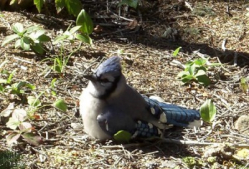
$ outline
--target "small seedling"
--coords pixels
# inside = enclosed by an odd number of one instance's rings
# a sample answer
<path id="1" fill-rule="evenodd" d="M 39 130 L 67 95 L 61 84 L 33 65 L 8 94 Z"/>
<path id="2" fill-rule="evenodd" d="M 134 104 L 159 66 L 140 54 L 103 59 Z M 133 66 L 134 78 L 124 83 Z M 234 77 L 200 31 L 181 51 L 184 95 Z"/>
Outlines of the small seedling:
<path id="1" fill-rule="evenodd" d="M 66 102 L 62 99 L 58 99 L 60 100 L 55 101 L 53 104 L 54 107 L 59 110 L 65 112 L 67 111 L 67 106 Z"/>
<path id="2" fill-rule="evenodd" d="M 13 74 L 14 75 L 16 71 L 15 70 L 11 72 L 13 73 L 9 73 L 8 71 L 2 71 L 1 74 L 9 76 L 5 79 L 0 78 L 0 92 L 4 92 L 6 88 L 6 86 L 10 84 L 13 78 Z"/>
<path id="3" fill-rule="evenodd" d="M 43 43 L 46 42 L 50 41 L 50 36 L 49 38 L 46 34 L 45 36 L 45 30 L 37 26 L 32 26 L 25 29 L 21 23 L 14 23 L 11 28 L 12 28 L 12 30 L 15 34 L 7 36 L 2 43 L 2 47 L 3 46 L 11 42 L 12 41 L 16 40 L 15 43 L 15 48 L 19 48 L 20 47 L 24 50 L 31 50 L 39 54 L 44 54 L 45 51 Z"/>
<path id="4" fill-rule="evenodd" d="M 40 117 L 36 114 L 34 113 L 36 112 L 41 108 L 43 107 L 39 99 L 44 93 L 43 91 L 42 93 L 40 93 L 37 97 L 33 96 L 29 96 L 27 97 L 27 101 L 29 105 L 27 112 L 27 114 L 29 118 L 29 119 L 33 120 L 34 119 L 39 119 Z"/>
<path id="5" fill-rule="evenodd" d="M 81 26 L 79 30 L 81 33 L 82 34 L 78 34 L 77 33 L 76 38 L 82 41 L 83 42 L 90 44 L 92 44 L 92 40 L 89 36 L 93 31 L 93 24 L 92 20 L 85 10 L 83 9 L 78 15 L 76 20 L 76 24 L 77 26 Z"/>
<path id="6" fill-rule="evenodd" d="M 50 86 L 52 91 L 51 92 L 52 95 L 54 96 L 58 95 L 56 93 L 55 87 L 56 87 L 57 78 L 55 78 L 51 81 L 51 85 Z"/>
<path id="7" fill-rule="evenodd" d="M 210 99 L 208 100 L 206 100 L 205 103 L 204 102 L 200 109 L 201 116 L 202 118 L 205 122 L 209 122 L 209 123 L 213 121 L 216 115 L 216 107 Z"/>
<path id="8" fill-rule="evenodd" d="M 73 43 L 76 37 L 76 32 L 82 27 L 80 26 L 76 26 L 74 27 L 69 30 L 68 31 L 69 27 L 62 35 L 57 36 L 54 40 L 53 43 L 55 45 L 59 43 L 65 43 L 66 41 L 70 41 L 70 43 Z"/>
<path id="9" fill-rule="evenodd" d="M 12 113 L 12 115 L 9 119 L 9 120 L 6 124 L 7 127 L 13 130 L 10 134 L 8 134 L 6 139 L 8 144 L 10 145 L 16 142 L 20 137 L 29 143 L 33 145 L 37 146 L 41 143 L 42 139 L 40 136 L 34 134 L 34 129 L 31 124 L 27 121 L 28 119 L 27 112 L 23 109 L 14 109 Z"/>
<path id="10" fill-rule="evenodd" d="M 243 92 L 246 93 L 248 92 L 249 86 L 248 81 L 249 83 L 249 77 L 245 78 L 243 76 L 240 80 L 240 87 Z"/>
<path id="11" fill-rule="evenodd" d="M 122 0 L 118 5 L 119 7 L 123 5 L 127 5 L 131 7 L 136 9 L 138 5 L 138 0 Z"/>
<path id="12" fill-rule="evenodd" d="M 119 142 L 125 142 L 126 143 L 130 141 L 131 137 L 131 133 L 128 132 L 123 130 L 122 130 L 118 131 L 118 132 L 114 134 L 114 139 Z"/>
<path id="13" fill-rule="evenodd" d="M 28 82 L 22 81 L 15 83 L 10 86 L 5 87 L 10 91 L 11 94 L 15 94 L 21 98 L 22 98 L 22 97 L 25 93 L 25 91 L 29 89 L 30 90 L 35 90 L 36 88 L 35 86 Z"/>
<path id="14" fill-rule="evenodd" d="M 208 66 L 214 66 L 221 65 L 216 63 L 211 63 L 205 58 L 201 58 L 191 61 L 187 62 L 187 64 L 185 64 L 185 70 L 181 72 L 176 76 L 181 79 L 181 80 L 184 84 L 189 83 L 192 81 L 196 81 L 201 84 L 205 86 L 208 86 L 211 82 L 207 74 Z"/>
<path id="15" fill-rule="evenodd" d="M 177 56 L 179 52 L 182 47 L 178 47 L 173 53 L 173 56 L 176 57 Z"/>
<path id="16" fill-rule="evenodd" d="M 55 5 L 57 13 L 61 12 L 62 9 L 66 8 L 69 14 L 71 14 L 75 16 L 77 16 L 81 9 L 82 5 L 81 1 L 79 0 L 54 0 Z M 51 3 L 51 1 L 39 0 L 33 0 L 33 2 L 39 12 L 41 12 L 41 11 L 43 7 L 44 3 Z M 16 0 L 11 0 L 14 1 L 18 1 Z"/>

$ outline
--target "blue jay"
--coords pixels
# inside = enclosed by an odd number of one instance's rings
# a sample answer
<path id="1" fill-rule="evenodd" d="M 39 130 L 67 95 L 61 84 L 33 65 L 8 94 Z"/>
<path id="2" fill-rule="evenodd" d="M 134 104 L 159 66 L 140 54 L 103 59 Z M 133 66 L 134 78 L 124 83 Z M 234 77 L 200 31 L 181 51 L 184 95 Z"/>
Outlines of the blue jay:
<path id="1" fill-rule="evenodd" d="M 127 84 L 126 79 L 122 73 L 120 62 L 120 57 L 114 55 L 102 63 L 92 75 L 84 75 L 85 78 L 89 80 L 88 86 L 85 88 L 80 97 L 80 113 L 82 117 L 85 132 L 92 137 L 102 140 L 113 138 L 114 134 L 121 130 L 129 131 L 134 137 L 141 137 L 160 136 L 164 130 L 172 126 L 188 127 L 199 126 L 200 124 L 200 113 L 197 111 L 188 109 L 178 106 L 161 102 L 157 99 L 140 95 L 137 91 Z"/>

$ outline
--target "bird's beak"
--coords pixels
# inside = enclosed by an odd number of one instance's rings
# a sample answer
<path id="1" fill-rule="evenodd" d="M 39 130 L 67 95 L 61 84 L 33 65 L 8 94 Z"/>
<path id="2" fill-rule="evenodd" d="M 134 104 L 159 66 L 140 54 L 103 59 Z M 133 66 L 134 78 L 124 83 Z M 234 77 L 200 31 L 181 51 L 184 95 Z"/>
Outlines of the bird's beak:
<path id="1" fill-rule="evenodd" d="M 95 74 L 90 74 L 88 75 L 83 75 L 83 77 L 89 80 L 95 82 L 93 81 L 97 81 L 97 78 Z"/>

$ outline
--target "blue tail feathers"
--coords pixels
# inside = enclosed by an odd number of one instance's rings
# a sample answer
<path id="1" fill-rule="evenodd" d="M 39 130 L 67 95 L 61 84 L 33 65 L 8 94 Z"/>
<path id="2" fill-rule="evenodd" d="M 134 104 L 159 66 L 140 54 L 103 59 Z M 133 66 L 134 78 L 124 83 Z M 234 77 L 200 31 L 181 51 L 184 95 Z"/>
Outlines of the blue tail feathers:
<path id="1" fill-rule="evenodd" d="M 143 96 L 146 101 L 148 104 L 148 108 L 149 108 L 151 113 L 162 123 L 171 124 L 175 126 L 184 127 L 193 127 L 193 122 L 198 121 L 200 121 L 200 115 L 199 111 L 191 109 L 189 109 L 179 106 L 172 104 L 168 104 L 164 102 L 159 102 L 158 100 L 147 98 L 149 97 Z M 197 122 L 196 127 L 199 127 L 198 123 Z"/>
<path id="2" fill-rule="evenodd" d="M 172 104 L 168 104 L 157 100 L 148 98 L 148 97 L 143 95 L 143 97 L 147 103 L 148 107 L 147 108 L 151 113 L 151 114 L 159 120 L 159 122 L 165 124 L 166 129 L 172 127 L 170 126 L 189 127 L 199 127 L 201 124 L 201 119 L 199 111 L 185 108 L 183 107 Z M 146 137 L 157 136 L 161 136 L 163 131 L 161 130 L 149 123 L 141 121 L 137 121 L 136 126 L 136 132 L 135 132 L 133 137 Z"/>

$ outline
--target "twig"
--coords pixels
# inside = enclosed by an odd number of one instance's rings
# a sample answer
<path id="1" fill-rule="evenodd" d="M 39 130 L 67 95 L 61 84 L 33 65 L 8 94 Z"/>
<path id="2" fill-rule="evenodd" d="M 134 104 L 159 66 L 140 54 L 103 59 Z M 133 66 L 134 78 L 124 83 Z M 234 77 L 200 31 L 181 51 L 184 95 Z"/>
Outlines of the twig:
<path id="1" fill-rule="evenodd" d="M 203 142 L 193 141 L 189 140 L 191 141 L 179 140 L 173 139 L 161 138 L 163 142 L 170 143 L 178 144 L 183 145 L 188 145 L 203 146 L 208 146 L 212 145 L 219 146 L 225 144 L 223 143 L 219 143 Z M 231 146 L 238 148 L 249 148 L 249 144 L 241 144 L 227 143 Z"/>
<path id="2" fill-rule="evenodd" d="M 15 57 L 13 57 L 14 59 L 19 61 L 31 64 L 34 64 L 32 62 L 22 59 Z"/>
<path id="3" fill-rule="evenodd" d="M 187 141 L 183 140 L 179 140 L 166 138 L 155 138 L 157 139 L 161 139 L 159 140 L 166 143 L 170 143 L 182 145 L 186 145 L 203 146 L 211 146 L 209 145 L 220 146 L 224 144 L 225 143 L 219 143 L 205 142 L 201 142 L 189 140 Z M 147 145 L 150 143 L 136 143 L 134 144 L 117 145 L 109 146 L 102 146 L 103 148 L 108 149 L 122 149 L 126 148 L 137 147 Z M 249 148 L 249 144 L 241 144 L 227 143 L 231 146 L 238 148 Z M 152 152 L 155 153 L 157 152 Z M 155 139 L 154 137 L 153 139 Z"/>
<path id="4" fill-rule="evenodd" d="M 149 143 L 133 143 L 135 144 L 130 144 L 118 145 L 106 146 L 102 146 L 102 148 L 109 149 L 121 149 L 125 148 L 128 149 L 126 148 L 136 147 L 143 146 Z"/>
<path id="5" fill-rule="evenodd" d="M 133 21 L 133 19 L 129 19 L 116 14 L 115 13 L 111 11 L 112 14 L 117 17 L 124 20 L 131 22 Z"/>

